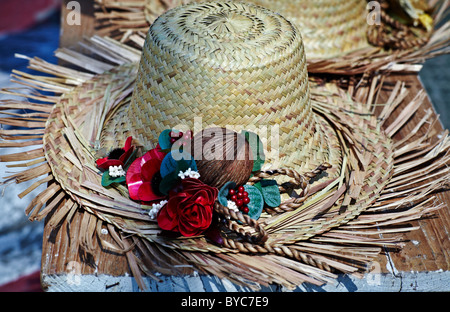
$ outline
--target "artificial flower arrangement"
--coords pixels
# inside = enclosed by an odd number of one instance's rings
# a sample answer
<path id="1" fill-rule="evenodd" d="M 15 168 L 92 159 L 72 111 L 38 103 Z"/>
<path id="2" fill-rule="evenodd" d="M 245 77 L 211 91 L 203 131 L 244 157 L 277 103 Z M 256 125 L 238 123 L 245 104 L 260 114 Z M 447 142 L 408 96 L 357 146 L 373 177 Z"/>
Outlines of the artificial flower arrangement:
<path id="1" fill-rule="evenodd" d="M 97 167 L 103 171 L 102 182 L 103 187 L 110 187 L 115 183 L 126 183 L 130 199 L 140 202 L 150 207 L 149 216 L 156 221 L 163 232 L 188 237 L 204 235 L 219 243 L 221 239 L 217 234 L 216 220 L 214 207 L 219 204 L 236 213 L 244 214 L 254 220 L 259 218 L 265 206 L 278 207 L 281 201 L 279 188 L 275 180 L 262 179 L 252 184 L 247 183 L 253 173 L 260 171 L 265 159 L 262 143 L 257 134 L 244 130 L 240 134 L 223 128 L 218 128 L 225 133 L 234 137 L 241 135 L 245 139 L 246 159 L 215 160 L 195 160 L 192 154 L 187 152 L 198 136 L 193 136 L 191 130 L 184 133 L 176 130 L 167 129 L 160 134 L 157 146 L 136 159 L 136 149 L 132 144 L 132 137 L 128 137 L 124 147 L 112 150 L 106 158 L 97 159 Z M 200 142 L 201 147 L 205 146 L 205 142 Z M 239 155 L 234 151 L 234 157 Z"/>

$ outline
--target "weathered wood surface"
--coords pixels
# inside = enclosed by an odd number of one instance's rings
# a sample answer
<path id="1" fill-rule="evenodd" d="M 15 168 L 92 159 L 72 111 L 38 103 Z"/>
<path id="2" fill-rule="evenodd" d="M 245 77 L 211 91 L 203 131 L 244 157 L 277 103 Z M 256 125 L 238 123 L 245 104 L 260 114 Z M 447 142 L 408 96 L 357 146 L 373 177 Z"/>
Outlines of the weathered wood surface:
<path id="1" fill-rule="evenodd" d="M 336 285 L 328 285 L 318 289 L 303 285 L 298 289 L 305 291 L 317 290 L 340 291 L 384 291 L 431 291 L 450 290 L 450 252 L 450 191 L 438 193 L 438 199 L 447 203 L 447 207 L 436 212 L 433 217 L 414 222 L 413 225 L 419 225 L 421 229 L 403 234 L 407 243 L 400 252 L 387 252 L 379 256 L 373 271 L 362 280 L 353 277 L 341 276 Z M 130 291 L 137 290 L 137 286 L 130 273 L 125 256 L 102 250 L 98 242 L 94 240 L 96 248 L 88 258 L 86 253 L 69 238 L 78 234 L 84 215 L 84 211 L 76 211 L 70 223 L 65 222 L 57 229 L 45 228 L 43 240 L 42 271 L 42 285 L 49 291 L 83 290 L 108 291 Z M 146 280 L 151 291 L 219 291 L 244 290 L 214 277 L 193 276 L 188 278 L 164 277 L 165 283 L 156 283 L 150 279 Z M 88 0 L 78 1 L 83 9 L 82 22 L 81 26 L 71 26 L 64 22 L 69 11 L 66 5 L 68 1 L 64 1 L 62 13 L 62 34 L 60 47 L 72 46 L 84 36 L 95 34 L 92 2 Z M 399 80 L 407 83 L 409 93 L 404 105 L 416 95 L 423 87 L 417 75 L 391 75 L 385 79 L 385 87 L 379 98 L 379 102 L 387 101 L 390 89 Z M 396 134 L 395 139 L 401 139 L 411 131 L 428 109 L 434 110 L 428 98 L 425 103 L 413 117 L 411 121 L 406 127 Z M 435 123 L 434 128 L 439 132 L 443 131 L 441 123 Z M 109 234 L 104 234 L 104 239 L 113 242 Z M 280 290 L 275 287 L 269 290 Z"/>
<path id="2" fill-rule="evenodd" d="M 84 36 L 91 36 L 95 34 L 95 22 L 93 1 L 89 0 L 77 0 L 76 2 L 68 0 L 64 0 L 61 9 L 61 22 L 60 43 L 60 47 L 68 47 L 73 46 L 78 42 L 82 40 Z"/>
<path id="3" fill-rule="evenodd" d="M 450 257 L 449 253 L 450 249 L 450 191 L 446 191 L 437 194 L 437 199 L 447 204 L 446 208 L 436 211 L 434 217 L 424 219 L 410 224 L 420 225 L 420 230 L 409 232 L 404 234 L 404 238 L 408 241 L 405 246 L 400 252 L 388 253 L 387 256 L 389 263 L 385 268 L 391 272 L 407 272 L 411 271 L 428 272 L 440 270 L 449 271 L 450 267 Z M 423 87 L 417 75 L 396 75 L 391 75 L 386 79 L 387 83 L 395 84 L 396 81 L 404 81 L 407 85 L 409 89 L 409 93 L 403 105 L 398 108 L 402 109 Z M 425 115 L 426 110 L 433 109 L 433 115 L 437 116 L 428 96 L 425 102 L 412 118 L 411 122 L 406 125 L 405 128 L 397 133 L 394 139 L 399 140 L 411 132 L 420 119 Z M 443 130 L 442 123 L 438 122 L 434 124 L 434 129 L 440 134 Z M 381 102 L 386 101 L 389 95 L 389 90 L 381 94 L 379 101 Z M 381 257 L 382 264 L 387 260 Z"/>

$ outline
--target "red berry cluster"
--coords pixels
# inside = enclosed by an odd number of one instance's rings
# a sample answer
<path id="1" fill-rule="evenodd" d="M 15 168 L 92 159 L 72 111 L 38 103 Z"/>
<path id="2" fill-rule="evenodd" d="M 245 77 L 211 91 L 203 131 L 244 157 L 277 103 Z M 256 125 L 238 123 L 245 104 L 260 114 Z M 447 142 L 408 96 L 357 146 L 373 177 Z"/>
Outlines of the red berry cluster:
<path id="1" fill-rule="evenodd" d="M 231 200 L 235 202 L 240 211 L 247 213 L 249 212 L 249 209 L 247 205 L 251 202 L 248 196 L 248 192 L 246 192 L 243 186 L 239 186 L 237 190 L 233 189 L 229 189 L 229 195 Z"/>
<path id="2" fill-rule="evenodd" d="M 184 135 L 183 132 L 173 132 L 175 131 L 170 132 L 170 143 L 173 144 L 179 140 L 180 140 L 179 145 L 181 146 L 185 146 L 189 140 L 190 141 L 192 138 L 192 131 L 188 130 Z"/>

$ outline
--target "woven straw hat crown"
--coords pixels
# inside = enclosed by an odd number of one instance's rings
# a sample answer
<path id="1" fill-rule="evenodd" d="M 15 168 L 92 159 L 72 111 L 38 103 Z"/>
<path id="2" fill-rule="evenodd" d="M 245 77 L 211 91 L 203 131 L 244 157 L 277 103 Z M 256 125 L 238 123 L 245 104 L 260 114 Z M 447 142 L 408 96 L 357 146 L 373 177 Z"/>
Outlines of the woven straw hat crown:
<path id="1" fill-rule="evenodd" d="M 296 26 L 281 16 L 267 9 L 250 4 L 235 2 L 205 2 L 189 4 L 172 9 L 160 16 L 151 26 L 144 45 L 135 88 L 129 106 L 119 115 L 131 135 L 147 149 L 154 148 L 162 130 L 185 124 L 191 130 L 194 126 L 194 118 L 201 118 L 203 128 L 214 125 L 239 130 L 267 126 L 267 136 L 273 138 L 262 142 L 274 157 L 267 159 L 272 165 L 311 169 L 329 160 L 330 144 L 311 109 L 305 54 L 301 36 Z"/>

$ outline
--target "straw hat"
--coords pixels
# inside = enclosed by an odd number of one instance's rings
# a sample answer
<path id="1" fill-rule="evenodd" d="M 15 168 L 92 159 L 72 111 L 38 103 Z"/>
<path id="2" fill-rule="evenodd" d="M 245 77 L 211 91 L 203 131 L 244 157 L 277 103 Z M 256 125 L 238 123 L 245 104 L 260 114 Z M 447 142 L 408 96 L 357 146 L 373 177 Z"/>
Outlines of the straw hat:
<path id="1" fill-rule="evenodd" d="M 399 222 L 415 219 L 440 207 L 425 205 L 387 214 L 381 207 L 409 205 L 448 181 L 448 171 L 436 176 L 436 184 L 415 188 L 412 197 L 405 198 L 403 189 L 396 199 L 380 200 L 370 217 L 350 223 L 377 201 L 391 179 L 423 179 L 424 170 L 411 170 L 409 160 L 396 164 L 396 149 L 403 148 L 400 154 L 415 150 L 413 145 L 393 144 L 391 137 L 411 116 L 403 114 L 383 131 L 384 124 L 404 95 L 404 88 L 398 85 L 379 117 L 374 115 L 370 105 L 362 105 L 352 100 L 335 85 L 309 82 L 302 39 L 297 27 L 280 15 L 252 4 L 233 2 L 207 2 L 177 7 L 161 15 L 151 26 L 142 52 L 109 39 L 95 37 L 92 41 L 115 66 L 80 55 L 84 62 L 81 66 L 100 73 L 93 75 L 31 59 L 32 67 L 59 77 L 33 76 L 33 84 L 60 94 L 58 98 L 42 95 L 29 95 L 40 101 L 54 103 L 54 107 L 24 102 L 2 104 L 3 109 L 29 108 L 42 113 L 2 119 L 3 123 L 12 125 L 23 119 L 30 130 L 1 132 L 19 147 L 42 143 L 43 149 L 0 157 L 1 161 L 21 160 L 40 165 L 8 178 L 24 181 L 46 175 L 21 195 L 43 183 L 49 183 L 49 187 L 34 199 L 26 210 L 31 219 L 41 219 L 53 211 L 47 225 L 54 226 L 80 207 L 95 221 L 86 223 L 85 231 L 76 239 L 89 251 L 89 238 L 99 233 L 103 223 L 108 224 L 117 247 L 99 237 L 104 248 L 127 253 L 131 268 L 141 287 L 145 287 L 139 274 L 157 271 L 174 274 L 187 273 L 180 270 L 188 266 L 201 272 L 228 278 L 236 283 L 256 288 L 261 284 L 277 283 L 292 288 L 305 281 L 320 285 L 335 276 L 332 271 L 355 272 L 375 255 L 373 247 L 383 245 L 399 247 L 398 240 L 339 235 L 332 229 L 345 225 L 362 229 L 377 229 L 383 220 L 389 225 L 388 232 Z M 167 151 L 162 151 L 161 133 L 173 133 L 178 125 L 185 125 L 196 134 L 194 117 L 201 117 L 201 130 L 217 127 L 241 131 L 254 126 L 278 129 L 278 142 L 262 139 L 270 169 L 258 168 L 243 187 L 263 202 L 257 218 L 232 209 L 230 201 L 224 200 L 231 186 L 218 189 L 201 183 L 202 175 L 191 174 L 193 167 L 179 174 L 192 176 L 181 181 L 184 192 L 189 194 L 201 184 L 200 206 L 211 207 L 217 219 L 209 220 L 207 230 L 198 231 L 197 221 L 176 225 L 170 207 L 179 207 L 179 183 L 164 197 L 170 201 L 150 203 L 142 199 L 133 200 L 131 192 L 135 180 L 128 181 L 128 174 L 136 169 L 162 172 Z M 104 184 L 99 160 L 127 163 L 134 155 L 135 159 L 127 171 L 127 186 L 120 183 Z M 422 158 L 424 163 L 436 163 L 436 169 L 448 162 L 449 139 L 444 134 L 438 143 L 429 144 L 429 153 Z M 155 173 L 142 191 L 144 195 L 156 184 L 163 185 Z M 255 185 L 275 178 L 278 184 L 270 183 L 264 191 L 257 191 Z M 423 94 L 409 104 L 417 109 L 423 99 Z M 165 235 L 166 226 L 175 229 L 176 235 Z M 269 204 L 277 200 L 277 191 L 283 195 L 275 206 Z M 120 147 L 120 158 L 110 156 Z M 30 144 L 21 142 L 29 134 Z M 355 252 L 352 243 L 362 246 Z M 267 153 L 272 147 L 277 153 Z M 129 248 L 131 240 L 136 249 Z M 174 162 L 165 163 L 169 168 Z"/>

